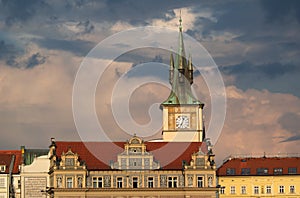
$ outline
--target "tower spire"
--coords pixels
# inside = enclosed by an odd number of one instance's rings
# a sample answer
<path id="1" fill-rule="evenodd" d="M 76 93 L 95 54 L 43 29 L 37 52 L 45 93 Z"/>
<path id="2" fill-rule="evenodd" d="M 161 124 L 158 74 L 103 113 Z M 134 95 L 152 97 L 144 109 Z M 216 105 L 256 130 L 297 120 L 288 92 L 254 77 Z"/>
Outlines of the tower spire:
<path id="1" fill-rule="evenodd" d="M 182 32 L 182 20 L 181 15 L 181 11 L 180 9 L 180 13 L 179 24 L 179 31 Z"/>
<path id="2" fill-rule="evenodd" d="M 170 57 L 170 62 L 169 81 L 172 87 L 170 95 L 166 101 L 162 104 L 202 104 L 193 94 L 191 90 L 191 86 L 193 82 L 193 68 L 191 56 L 188 58 L 186 57 L 182 29 L 182 23 L 181 12 L 180 10 L 179 23 L 179 28 L 178 47 L 177 52 L 174 56 L 174 58 L 172 53 Z"/>

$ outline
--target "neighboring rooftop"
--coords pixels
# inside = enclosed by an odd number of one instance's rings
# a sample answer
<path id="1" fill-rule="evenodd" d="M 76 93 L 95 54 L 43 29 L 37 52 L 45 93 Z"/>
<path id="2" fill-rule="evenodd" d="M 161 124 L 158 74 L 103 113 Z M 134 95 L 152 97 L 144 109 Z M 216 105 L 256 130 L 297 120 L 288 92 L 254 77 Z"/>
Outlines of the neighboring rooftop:
<path id="1" fill-rule="evenodd" d="M 15 174 L 19 173 L 19 166 L 21 163 L 21 151 L 19 150 L 0 150 L 0 166 L 5 166 L 4 171 L 0 173 L 3 173 L 8 174 L 9 172 L 10 167 L 12 164 L 13 170 L 12 168 L 12 173 Z"/>
<path id="2" fill-rule="evenodd" d="M 274 156 L 268 157 L 270 156 L 256 157 L 237 157 L 229 158 L 218 168 L 217 173 L 218 176 L 231 176 L 254 175 L 281 175 L 296 174 L 300 174 L 300 156 L 295 156 L 287 155 L 283 156 L 277 155 L 279 156 Z"/>

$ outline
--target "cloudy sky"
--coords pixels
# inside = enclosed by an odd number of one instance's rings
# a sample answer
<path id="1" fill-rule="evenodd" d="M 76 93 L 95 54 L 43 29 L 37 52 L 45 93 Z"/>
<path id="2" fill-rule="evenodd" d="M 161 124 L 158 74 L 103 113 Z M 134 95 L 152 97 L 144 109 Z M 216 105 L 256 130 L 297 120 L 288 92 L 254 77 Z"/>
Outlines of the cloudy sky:
<path id="1" fill-rule="evenodd" d="M 84 58 L 98 43 L 120 32 L 134 28 L 147 26 L 166 27 L 177 31 L 180 9 L 183 20 L 183 31 L 203 45 L 212 57 L 219 68 L 225 84 L 227 100 L 225 125 L 215 147 L 215 151 L 219 160 L 231 154 L 261 154 L 296 153 L 300 148 L 300 50 L 300 2 L 296 0 L 279 1 L 275 0 L 259 0 L 243 1 L 239 0 L 217 1 L 94 1 L 76 0 L 72 1 L 46 0 L 30 0 L 26 1 L 0 0 L 0 149 L 16 149 L 23 145 L 33 148 L 47 148 L 51 137 L 61 140 L 80 140 L 73 118 L 72 105 L 72 90 L 76 74 Z M 167 70 L 156 71 L 154 66 L 139 72 L 127 72 L 139 64 L 149 62 L 168 63 L 169 52 L 153 48 L 129 51 L 113 61 L 99 82 L 96 93 L 96 109 L 100 123 L 105 123 L 104 128 L 111 137 L 122 137 L 122 130 L 113 119 L 111 107 L 112 91 L 121 76 L 127 75 L 126 79 L 135 82 L 157 79 L 168 82 Z M 138 88 L 132 93 L 128 106 L 137 123 L 145 124 L 150 120 L 148 111 L 152 104 L 162 102 L 169 94 L 168 87 L 150 82 Z M 196 74 L 194 87 L 198 97 L 205 103 L 206 125 L 209 125 L 210 111 L 210 95 L 201 76 Z M 178 43 L 176 39 L 170 49 L 176 48 Z M 122 97 L 125 91 L 115 98 Z M 151 134 L 156 138 L 160 134 Z M 119 43 L 120 49 L 123 43 Z"/>

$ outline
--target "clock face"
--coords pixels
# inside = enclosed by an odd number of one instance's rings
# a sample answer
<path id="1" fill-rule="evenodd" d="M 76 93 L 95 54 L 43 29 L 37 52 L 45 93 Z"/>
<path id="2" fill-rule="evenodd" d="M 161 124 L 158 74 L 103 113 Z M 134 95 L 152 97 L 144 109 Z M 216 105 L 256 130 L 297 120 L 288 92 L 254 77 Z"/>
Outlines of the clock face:
<path id="1" fill-rule="evenodd" d="M 185 115 L 181 115 L 177 117 L 176 120 L 176 128 L 189 128 L 190 123 L 189 118 L 189 116 Z"/>

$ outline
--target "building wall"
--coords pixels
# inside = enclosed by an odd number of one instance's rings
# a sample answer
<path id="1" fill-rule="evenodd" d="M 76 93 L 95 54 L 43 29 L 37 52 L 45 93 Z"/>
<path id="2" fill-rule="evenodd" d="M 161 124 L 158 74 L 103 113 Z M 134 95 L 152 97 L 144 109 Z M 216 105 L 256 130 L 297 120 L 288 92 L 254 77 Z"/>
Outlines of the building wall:
<path id="1" fill-rule="evenodd" d="M 50 186 L 49 179 L 49 175 L 48 173 L 49 169 L 50 161 L 47 155 L 43 156 L 42 156 L 35 158 L 31 165 L 24 165 L 24 163 L 21 167 L 21 174 L 20 172 L 21 180 L 21 196 L 22 198 L 41 197 L 46 197 L 47 193 L 42 191 L 46 191 L 46 188 Z"/>
<path id="2" fill-rule="evenodd" d="M 223 187 L 225 187 L 224 194 L 220 194 L 220 196 L 225 198 L 230 197 L 292 197 L 300 197 L 300 175 L 274 175 L 270 176 L 220 176 L 218 179 L 219 184 Z M 280 186 L 283 186 L 284 192 L 280 191 Z M 290 187 L 294 185 L 294 190 L 292 193 Z M 246 191 L 243 195 L 242 188 L 246 188 Z M 236 190 L 233 193 L 233 187 Z"/>
<path id="3" fill-rule="evenodd" d="M 0 174 L 0 198 L 4 198 L 9 197 L 9 175 L 7 174 Z"/>

